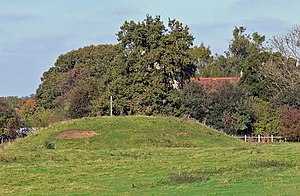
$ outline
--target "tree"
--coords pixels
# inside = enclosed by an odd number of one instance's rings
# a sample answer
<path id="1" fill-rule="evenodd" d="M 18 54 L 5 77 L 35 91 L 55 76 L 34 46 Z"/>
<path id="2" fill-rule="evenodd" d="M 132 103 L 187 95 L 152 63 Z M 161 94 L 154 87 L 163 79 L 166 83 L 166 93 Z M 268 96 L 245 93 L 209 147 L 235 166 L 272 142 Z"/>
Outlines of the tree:
<path id="1" fill-rule="evenodd" d="M 196 66 L 196 71 L 195 76 L 197 77 L 201 77 L 201 73 L 203 69 L 207 66 L 213 61 L 213 57 L 212 57 L 210 48 L 205 46 L 202 42 L 198 47 L 191 48 L 191 55 L 193 64 Z"/>
<path id="2" fill-rule="evenodd" d="M 181 89 L 194 73 L 196 68 L 192 61 L 190 51 L 194 38 L 189 34 L 189 30 L 187 26 L 183 26 L 179 21 L 169 19 L 168 28 L 165 27 L 159 16 L 154 18 L 148 15 L 144 21 L 136 23 L 135 21 L 126 22 L 122 25 L 118 34 L 119 45 L 123 54 L 119 57 L 118 78 L 114 78 L 114 83 L 110 86 L 113 96 L 116 97 L 118 107 L 115 111 L 120 114 L 143 114 L 150 115 L 164 111 L 168 104 L 174 104 L 174 96 L 169 96 L 174 89 Z"/>
<path id="3" fill-rule="evenodd" d="M 269 80 L 266 79 L 266 75 L 264 74 L 263 67 L 268 61 L 271 55 L 269 52 L 263 51 L 258 51 L 255 53 L 253 53 L 247 57 L 244 61 L 242 65 L 242 76 L 240 80 L 239 85 L 243 90 L 248 97 L 252 96 L 262 98 L 260 99 L 266 100 L 270 100 L 272 97 L 272 90 L 270 89 L 270 85 Z"/>
<path id="4" fill-rule="evenodd" d="M 282 133 L 288 140 L 293 141 L 300 141 L 300 110 L 295 108 L 290 107 L 286 107 L 283 112 L 282 120 L 281 123 Z"/>
<path id="5" fill-rule="evenodd" d="M 247 90 L 251 95 L 256 94 L 259 89 L 265 87 L 260 82 L 264 80 L 261 75 L 260 68 L 267 60 L 267 55 L 264 46 L 265 36 L 261 35 L 256 32 L 251 35 L 246 33 L 246 28 L 241 26 L 242 27 L 235 27 L 232 34 L 233 37 L 229 45 L 228 51 L 225 52 L 225 55 L 218 55 L 214 57 L 212 61 L 208 61 L 208 64 L 201 70 L 200 77 L 238 77 L 242 75 L 241 82 Z"/>
<path id="6" fill-rule="evenodd" d="M 300 27 L 296 26 L 290 31 L 286 35 L 278 36 L 274 36 L 271 43 L 271 46 L 274 52 L 267 63 L 263 67 L 263 71 L 266 78 L 269 82 L 272 93 L 273 101 L 277 102 L 280 105 L 285 105 L 294 106 L 300 109 L 300 102 L 298 98 L 300 95 L 300 68 L 299 63 L 300 57 L 299 53 L 300 49 Z"/>
<path id="7" fill-rule="evenodd" d="M 185 114 L 188 118 L 189 117 L 193 118 L 205 123 L 207 114 L 208 112 L 210 100 L 209 94 L 205 92 L 203 86 L 200 85 L 192 81 L 186 85 L 185 86 L 181 91 L 182 100 L 182 104 L 184 105 L 185 110 Z"/>
<path id="8" fill-rule="evenodd" d="M 158 16 L 154 17 L 148 16 L 142 22 L 127 21 L 120 27 L 120 31 L 117 34 L 119 43 L 116 45 L 107 45 L 91 46 L 72 51 L 60 56 L 53 67 L 43 74 L 42 82 L 36 93 L 37 106 L 46 109 L 51 109 L 62 111 L 66 117 L 76 118 L 86 116 L 104 114 L 108 114 L 107 102 L 111 95 L 114 99 L 114 106 L 113 111 L 114 115 L 123 115 L 142 114 L 149 115 L 163 113 L 178 113 L 180 107 L 179 94 L 177 89 L 181 89 L 186 82 L 193 76 L 196 68 L 192 61 L 190 50 L 193 43 L 193 37 L 189 32 L 189 28 L 178 21 L 169 19 L 167 28 Z"/>
<path id="9" fill-rule="evenodd" d="M 299 65 L 300 57 L 300 26 L 298 25 L 294 27 L 286 34 L 281 36 L 274 36 L 271 43 L 272 43 L 272 49 L 278 52 L 284 56 L 289 59 L 290 58 L 295 60 L 296 62 L 297 60 L 297 65 Z"/>
<path id="10" fill-rule="evenodd" d="M 245 96 L 241 90 L 235 85 L 227 84 L 225 83 L 222 88 L 217 91 L 211 93 L 211 100 L 207 117 L 207 123 L 218 130 L 222 130 L 226 133 L 231 134 L 248 134 L 249 130 L 251 130 L 251 115 L 247 109 L 243 106 L 242 102 Z"/>
<path id="11" fill-rule="evenodd" d="M 280 130 L 281 108 L 277 108 L 272 105 L 271 102 L 265 101 L 257 97 L 248 97 L 248 98 L 244 100 L 244 106 L 250 110 L 252 115 L 252 121 L 253 133 L 256 135 L 263 135 L 267 134 L 272 135 L 278 135 L 280 132 Z"/>
<path id="12" fill-rule="evenodd" d="M 67 117 L 74 118 L 80 118 L 85 116 L 89 116 L 91 113 L 91 102 L 93 98 L 98 93 L 96 89 L 96 85 L 93 81 L 89 80 L 85 81 L 83 82 L 85 83 L 79 83 L 79 85 L 71 89 L 68 93 L 66 99 L 66 104 L 65 109 L 67 116 Z"/>
<path id="13" fill-rule="evenodd" d="M 4 100 L 6 100 L 6 101 L 9 105 L 11 108 L 17 108 L 20 100 L 22 98 L 20 98 L 16 96 L 7 96 L 9 97 L 5 97 Z"/>
<path id="14" fill-rule="evenodd" d="M 78 109 L 79 104 L 76 104 L 76 100 L 80 100 L 80 108 L 84 109 L 86 106 L 90 106 L 92 101 L 98 99 L 99 93 L 106 91 L 107 83 L 111 82 L 111 72 L 113 65 L 113 60 L 118 53 L 116 46 L 110 45 L 101 45 L 97 46 L 90 46 L 69 52 L 63 55 L 59 56 L 53 67 L 44 73 L 42 78 L 42 82 L 37 89 L 36 94 L 37 107 L 47 109 L 53 109 L 63 114 L 67 117 L 80 117 L 90 115 L 91 109 L 87 107 L 87 111 L 81 111 L 75 115 L 76 108 Z"/>
<path id="15" fill-rule="evenodd" d="M 25 99 L 27 98 L 23 98 L 19 101 L 18 106 L 18 115 L 19 115 L 23 126 L 26 127 L 34 127 L 35 115 L 34 117 L 37 108 L 36 103 L 36 102 L 33 98 Z"/>
<path id="16" fill-rule="evenodd" d="M 13 136 L 15 135 L 15 131 L 20 127 L 20 123 L 19 118 L 16 112 L 13 108 L 11 108 L 7 102 L 2 99 L 0 99 L 0 132 L 1 134 L 5 134 L 9 136 Z"/>

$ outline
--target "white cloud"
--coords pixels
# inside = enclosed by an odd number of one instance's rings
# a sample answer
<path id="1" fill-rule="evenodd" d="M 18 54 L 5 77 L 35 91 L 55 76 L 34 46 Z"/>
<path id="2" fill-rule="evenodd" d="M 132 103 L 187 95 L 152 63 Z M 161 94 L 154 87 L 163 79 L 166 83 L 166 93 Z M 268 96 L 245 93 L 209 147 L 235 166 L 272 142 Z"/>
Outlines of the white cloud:
<path id="1" fill-rule="evenodd" d="M 246 27 L 247 26 L 255 28 L 263 29 L 272 32 L 270 31 L 274 31 L 274 33 L 278 31 L 280 31 L 288 29 L 292 27 L 292 24 L 288 22 L 277 18 L 269 17 L 258 17 L 260 18 L 256 18 L 247 20 L 243 20 L 238 23 L 244 23 Z"/>
<path id="2" fill-rule="evenodd" d="M 30 13 L 18 11 L 19 12 L 11 12 L 3 14 L 0 14 L 0 20 L 15 21 L 17 21 L 30 20 L 35 18 L 38 17 Z"/>

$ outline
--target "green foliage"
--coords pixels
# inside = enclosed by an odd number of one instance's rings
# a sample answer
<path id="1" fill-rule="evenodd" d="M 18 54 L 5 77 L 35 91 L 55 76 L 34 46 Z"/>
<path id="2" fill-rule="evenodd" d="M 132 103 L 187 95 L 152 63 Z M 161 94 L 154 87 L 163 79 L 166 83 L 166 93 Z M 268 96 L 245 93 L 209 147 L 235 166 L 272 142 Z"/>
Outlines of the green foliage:
<path id="1" fill-rule="evenodd" d="M 100 45 L 98 46 L 90 46 L 75 50 L 59 57 L 53 67 L 43 74 L 42 82 L 36 92 L 36 98 L 38 107 L 41 107 L 47 109 L 55 109 L 64 112 L 66 116 L 75 117 L 80 117 L 88 115 L 91 109 L 87 108 L 87 110 L 84 108 L 97 98 L 101 90 L 107 88 L 106 82 L 111 81 L 111 76 L 110 72 L 113 60 L 118 53 L 117 51 L 117 47 L 112 45 Z"/>
<path id="2" fill-rule="evenodd" d="M 154 17 L 147 15 L 145 19 L 139 22 L 131 21 L 125 21 L 117 34 L 118 44 L 114 45 L 106 45 L 90 46 L 78 49 L 59 56 L 53 67 L 43 74 L 42 82 L 36 92 L 37 105 L 32 111 L 28 109 L 21 113 L 21 118 L 30 125 L 45 126 L 52 122 L 67 118 L 79 118 L 89 116 L 110 115 L 110 97 L 113 96 L 113 115 L 166 115 L 191 117 L 229 134 L 271 134 L 276 135 L 280 134 L 279 125 L 281 114 L 280 108 L 286 105 L 300 109 L 299 57 L 296 55 L 299 47 L 296 43 L 295 36 L 299 32 L 296 28 L 286 36 L 274 38 L 272 42 L 274 51 L 265 48 L 265 37 L 256 32 L 251 35 L 246 33 L 246 27 L 235 27 L 232 33 L 232 39 L 227 50 L 224 55 L 211 56 L 211 49 L 203 44 L 197 47 L 192 48 L 194 38 L 189 32 L 189 28 L 175 19 L 169 19 L 166 26 L 159 16 Z M 189 82 L 191 77 L 233 77 L 241 76 L 238 87 L 227 85 L 215 92 L 205 92 L 201 87 Z M 11 98 L 11 103 L 14 104 L 16 98 Z M 288 48 L 289 44 L 293 44 L 293 48 Z"/>
<path id="3" fill-rule="evenodd" d="M 265 36 L 261 35 L 260 35 L 256 32 L 252 34 L 252 36 L 249 36 L 251 35 L 245 33 L 246 32 L 246 28 L 242 26 L 240 27 L 236 27 L 233 31 L 233 38 L 229 46 L 229 55 L 234 58 L 240 60 L 246 59 L 248 57 L 252 54 L 258 52 L 256 51 L 260 51 L 264 41 L 265 41 Z"/>
<path id="4" fill-rule="evenodd" d="M 35 119 L 35 113 L 37 109 L 35 100 L 31 98 L 32 99 L 28 99 L 24 98 L 20 100 L 18 104 L 18 114 L 21 120 L 22 126 L 25 127 L 36 127 L 34 123 Z"/>
<path id="5" fill-rule="evenodd" d="M 222 77 L 235 76 L 235 74 L 233 75 L 230 73 L 232 72 L 231 70 L 232 68 L 228 66 L 228 60 L 225 56 L 221 55 L 215 57 L 213 61 L 203 68 L 200 74 L 200 77 Z"/>
<path id="6" fill-rule="evenodd" d="M 33 118 L 32 123 L 33 123 L 33 127 L 46 127 L 50 125 L 51 124 L 56 123 L 61 121 L 66 118 L 59 112 L 52 109 L 46 109 L 41 108 L 37 109 L 32 117 Z"/>
<path id="7" fill-rule="evenodd" d="M 209 106 L 209 110 L 207 119 L 207 123 L 215 128 L 223 131 L 229 134 L 237 134 L 241 132 L 247 132 L 249 128 L 251 120 L 249 113 L 246 109 L 242 107 L 242 102 L 244 95 L 242 91 L 237 86 L 229 84 L 224 84 L 222 88 L 215 92 L 211 93 L 211 102 Z"/>
<path id="8" fill-rule="evenodd" d="M 203 72 L 203 69 L 209 65 L 213 61 L 213 57 L 212 57 L 210 48 L 205 46 L 202 42 L 201 45 L 197 47 L 192 48 L 191 51 L 190 51 L 193 63 L 194 64 L 196 65 L 196 70 L 195 77 L 200 77 L 202 72 Z"/>
<path id="9" fill-rule="evenodd" d="M 188 27 L 175 20 L 168 20 L 168 27 L 165 27 L 159 16 L 155 17 L 147 16 L 145 20 L 141 22 L 127 21 L 122 25 L 117 35 L 119 44 L 113 46 L 109 45 L 89 46 L 60 56 L 54 66 L 44 73 L 41 84 L 37 90 L 36 96 L 38 106 L 47 109 L 54 109 L 59 111 L 63 111 L 66 117 L 75 118 L 94 115 L 107 115 L 109 112 L 109 97 L 113 95 L 114 101 L 113 115 L 124 115 L 143 114 L 147 115 L 160 114 L 169 114 L 178 115 L 181 107 L 179 103 L 179 93 L 174 92 L 174 89 L 182 88 L 185 83 L 194 73 L 196 68 L 192 61 L 190 50 L 194 37 L 190 35 Z"/>
<path id="10" fill-rule="evenodd" d="M 181 92 L 182 100 L 185 110 L 185 114 L 187 117 L 191 117 L 196 119 L 200 121 L 201 122 L 205 122 L 205 118 L 206 118 L 209 107 L 210 102 L 210 98 L 208 93 L 206 93 L 202 86 L 194 82 L 190 82 L 189 84 L 185 85 Z"/>
<path id="11" fill-rule="evenodd" d="M 243 74 L 243 76 L 241 79 L 241 83 L 246 89 L 247 87 L 248 94 L 255 95 L 255 93 L 261 93 L 265 88 L 260 68 L 268 59 L 268 52 L 264 49 L 263 44 L 265 40 L 264 36 L 260 35 L 256 32 L 251 35 L 246 34 L 246 27 L 236 27 L 233 31 L 233 38 L 230 43 L 228 51 L 225 52 L 225 56 L 221 55 L 218 55 L 211 60 L 209 58 L 210 51 L 203 46 L 202 45 L 202 50 L 207 60 L 205 66 L 201 70 L 199 76 L 204 77 L 237 77 Z"/>
<path id="12" fill-rule="evenodd" d="M 267 134 L 272 135 L 278 135 L 280 131 L 280 129 L 281 109 L 275 108 L 273 107 L 271 103 L 263 100 L 257 97 L 250 97 L 245 100 L 245 105 L 251 112 L 253 116 L 253 133 L 256 135 L 263 135 Z"/>
<path id="13" fill-rule="evenodd" d="M 272 98 L 272 92 L 270 88 L 270 84 L 268 80 L 266 79 L 265 74 L 262 68 L 264 64 L 266 64 L 269 59 L 271 54 L 268 52 L 263 52 L 259 50 L 255 52 L 254 52 L 250 55 L 241 63 L 242 69 L 242 76 L 239 84 L 247 96 L 253 96 L 261 98 L 264 100 L 271 100 Z"/>
<path id="14" fill-rule="evenodd" d="M 188 31 L 188 27 L 184 26 L 179 22 L 175 20 L 169 20 L 167 29 L 159 17 L 155 17 L 147 16 L 144 21 L 138 23 L 132 22 L 126 22 L 120 29 L 118 36 L 122 50 L 122 65 L 120 67 L 121 76 L 117 78 L 113 87 L 113 94 L 118 105 L 126 105 L 115 111 L 120 114 L 143 114 L 150 115 L 163 112 L 174 100 L 170 100 L 170 94 L 173 89 L 182 88 L 186 80 L 189 80 L 194 73 L 195 67 L 192 63 L 189 49 L 192 44 L 193 38 Z"/>
<path id="15" fill-rule="evenodd" d="M 20 100 L 22 98 L 20 98 L 16 96 L 10 96 L 2 98 L 8 103 L 11 108 L 17 108 Z"/>
<path id="16" fill-rule="evenodd" d="M 4 133 L 11 136 L 15 134 L 15 130 L 19 128 L 20 126 L 20 120 L 14 108 L 11 108 L 8 103 L 4 100 L 0 98 L 0 133 Z"/>

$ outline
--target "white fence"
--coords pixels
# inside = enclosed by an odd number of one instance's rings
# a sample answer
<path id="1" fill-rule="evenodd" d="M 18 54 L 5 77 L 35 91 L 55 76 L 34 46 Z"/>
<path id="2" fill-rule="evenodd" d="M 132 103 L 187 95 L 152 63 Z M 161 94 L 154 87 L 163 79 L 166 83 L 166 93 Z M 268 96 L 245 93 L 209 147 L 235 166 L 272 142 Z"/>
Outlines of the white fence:
<path id="1" fill-rule="evenodd" d="M 235 137 L 241 139 L 242 139 L 246 142 L 258 142 L 258 143 L 262 142 L 266 143 L 271 142 L 278 142 L 282 141 L 286 142 L 286 138 L 281 137 L 277 136 L 272 136 L 274 135 L 268 136 L 260 136 L 260 135 L 253 137 L 245 135 L 246 136 Z"/>

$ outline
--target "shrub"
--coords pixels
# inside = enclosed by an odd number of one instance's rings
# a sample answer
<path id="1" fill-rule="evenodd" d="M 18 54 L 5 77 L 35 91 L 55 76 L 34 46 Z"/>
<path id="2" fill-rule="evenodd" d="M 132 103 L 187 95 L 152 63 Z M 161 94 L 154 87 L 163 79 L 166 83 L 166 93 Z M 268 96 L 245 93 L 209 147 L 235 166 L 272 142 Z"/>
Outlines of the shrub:
<path id="1" fill-rule="evenodd" d="M 283 135 L 290 141 L 300 141 L 300 110 L 295 108 L 288 107 L 283 110 L 283 112 L 281 122 L 281 130 Z"/>
<path id="2" fill-rule="evenodd" d="M 263 100 L 257 97 L 248 97 L 244 102 L 245 107 L 249 109 L 253 119 L 253 131 L 255 135 L 263 135 L 267 134 L 274 135 L 278 135 L 280 131 L 280 127 L 281 109 L 275 108 L 273 107 L 272 103 Z"/>
<path id="3" fill-rule="evenodd" d="M 211 93 L 211 100 L 208 114 L 207 119 L 207 123 L 211 126 L 217 129 L 222 130 L 228 134 L 233 134 L 246 133 L 250 126 L 251 120 L 251 116 L 247 108 L 243 106 L 244 93 L 242 92 L 240 88 L 236 86 L 231 84 L 226 83 L 217 91 Z"/>
<path id="4" fill-rule="evenodd" d="M 203 86 L 198 84 L 194 82 L 188 83 L 190 84 L 185 85 L 181 92 L 182 101 L 185 108 L 185 115 L 196 119 L 200 121 L 204 121 L 206 114 L 208 110 L 209 101 L 208 94 L 204 92 Z"/>
<path id="5" fill-rule="evenodd" d="M 64 119 L 63 114 L 58 112 L 51 109 L 47 109 L 39 108 L 34 114 L 32 117 L 33 119 L 33 125 L 36 127 L 46 127 L 50 125 L 51 124 L 59 122 L 63 120 Z"/>
<path id="6" fill-rule="evenodd" d="M 17 130 L 20 126 L 20 121 L 18 116 L 13 108 L 11 108 L 7 102 L 1 99 L 0 100 L 0 133 L 4 133 L 10 135 L 14 135 L 16 128 Z"/>

